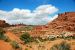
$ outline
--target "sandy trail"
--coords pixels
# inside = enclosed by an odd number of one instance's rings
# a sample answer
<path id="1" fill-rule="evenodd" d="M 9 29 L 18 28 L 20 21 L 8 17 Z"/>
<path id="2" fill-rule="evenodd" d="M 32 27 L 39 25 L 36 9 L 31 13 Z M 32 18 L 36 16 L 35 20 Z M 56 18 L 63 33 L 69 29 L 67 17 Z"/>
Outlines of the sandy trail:
<path id="1" fill-rule="evenodd" d="M 0 50 L 13 50 L 12 46 L 8 43 L 1 40 L 0 41 Z"/>
<path id="2" fill-rule="evenodd" d="M 20 37 L 16 36 L 13 32 L 8 31 L 7 33 L 6 31 L 6 35 L 13 41 L 16 41 L 22 48 L 22 50 L 26 50 L 24 49 L 27 48 L 25 44 L 24 45 L 20 43 L 22 43 L 22 41 L 18 38 Z"/>
<path id="3" fill-rule="evenodd" d="M 20 42 L 22 41 L 18 38 L 20 37 L 17 37 L 14 33 L 10 32 L 6 32 L 6 35 L 11 39 L 14 41 L 19 42 Z"/>

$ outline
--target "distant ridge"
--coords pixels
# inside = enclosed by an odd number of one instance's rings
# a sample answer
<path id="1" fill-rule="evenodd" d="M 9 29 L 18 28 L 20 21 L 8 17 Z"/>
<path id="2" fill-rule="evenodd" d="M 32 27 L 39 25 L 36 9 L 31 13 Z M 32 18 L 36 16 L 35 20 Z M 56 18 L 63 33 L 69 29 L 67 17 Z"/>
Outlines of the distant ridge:
<path id="1" fill-rule="evenodd" d="M 44 26 L 48 28 L 50 31 L 52 30 L 56 31 L 54 30 L 62 32 L 60 31 L 75 31 L 75 12 L 64 12 L 66 13 L 58 14 L 58 18 L 57 18 L 51 22 L 50 22 L 46 25 L 34 25 L 36 27 L 40 27 L 41 28 L 43 26 L 44 28 Z M 11 25 L 7 23 L 5 22 L 7 21 L 1 20 L 0 21 L 0 27 L 7 27 L 20 26 L 29 26 L 24 24 L 19 24 Z M 30 26 L 32 26 L 31 24 Z M 44 29 L 43 27 L 42 29 Z"/>

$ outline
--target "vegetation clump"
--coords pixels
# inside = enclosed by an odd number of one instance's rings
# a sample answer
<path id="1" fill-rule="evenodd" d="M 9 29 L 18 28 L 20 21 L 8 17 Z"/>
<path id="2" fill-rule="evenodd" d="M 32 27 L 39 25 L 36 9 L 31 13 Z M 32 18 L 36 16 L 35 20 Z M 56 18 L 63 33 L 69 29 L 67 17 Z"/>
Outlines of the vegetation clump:
<path id="1" fill-rule="evenodd" d="M 61 43 L 56 45 L 56 44 L 51 47 L 50 50 L 70 50 L 70 45 L 68 43 L 64 42 Z"/>
<path id="2" fill-rule="evenodd" d="M 48 40 L 52 41 L 56 39 L 55 35 L 52 35 L 48 37 Z"/>
<path id="3" fill-rule="evenodd" d="M 5 38 L 4 33 L 5 32 L 1 27 L 0 30 L 0 39 L 4 39 Z"/>
<path id="4" fill-rule="evenodd" d="M 30 36 L 31 35 L 26 32 L 20 36 L 20 39 L 24 41 L 26 43 L 32 42 L 32 37 Z"/>
<path id="5" fill-rule="evenodd" d="M 69 32 L 65 32 L 61 34 L 61 38 L 63 39 L 72 40 L 70 39 L 75 39 L 75 37 L 74 33 Z"/>
<path id="6" fill-rule="evenodd" d="M 16 41 L 12 41 L 11 44 L 14 49 L 18 49 L 22 50 L 22 49 Z"/>
<path id="7" fill-rule="evenodd" d="M 28 48 L 25 48 L 25 50 L 28 50 Z"/>
<path id="8" fill-rule="evenodd" d="M 3 28 L 0 28 L 0 40 L 5 40 L 3 41 L 9 42 L 10 41 L 9 37 L 5 35 L 5 30 L 4 32 Z"/>

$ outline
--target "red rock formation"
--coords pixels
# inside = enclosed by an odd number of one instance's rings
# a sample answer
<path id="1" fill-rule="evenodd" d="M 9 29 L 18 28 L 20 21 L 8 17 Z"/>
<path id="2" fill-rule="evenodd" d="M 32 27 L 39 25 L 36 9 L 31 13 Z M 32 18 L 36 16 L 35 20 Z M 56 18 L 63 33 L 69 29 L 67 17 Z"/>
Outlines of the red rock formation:
<path id="1" fill-rule="evenodd" d="M 67 13 L 58 14 L 58 18 L 57 18 L 51 22 L 46 25 L 42 25 L 38 26 L 40 25 L 35 25 L 34 29 L 31 31 L 34 35 L 34 33 L 37 34 L 41 34 L 41 32 L 45 32 L 51 34 L 55 34 L 59 33 L 63 31 L 71 31 L 75 32 L 75 12 L 65 12 Z M 27 25 L 21 24 L 11 25 L 7 24 L 4 20 L 0 20 L 0 27 L 4 27 L 11 26 L 11 27 L 16 26 L 29 26 Z"/>
<path id="2" fill-rule="evenodd" d="M 60 14 L 59 13 L 58 18 L 53 21 L 49 23 L 48 22 L 49 28 L 50 29 L 53 29 L 55 31 L 61 31 L 59 32 L 66 31 L 71 31 L 75 32 L 75 12 L 65 12 L 67 13 Z M 52 30 L 50 30 L 50 31 L 51 31 Z"/>
<path id="3" fill-rule="evenodd" d="M 58 14 L 58 18 L 57 18 L 51 22 L 46 25 L 39 26 L 35 26 L 34 29 L 35 31 L 32 30 L 33 34 L 32 32 L 32 35 L 37 36 L 45 34 L 59 34 L 63 32 L 64 31 L 75 32 L 75 12 L 65 12 L 67 13 Z M 43 33 L 42 34 L 42 32 L 43 32 Z"/>
<path id="4" fill-rule="evenodd" d="M 8 27 L 10 25 L 7 23 L 5 22 L 7 21 L 1 20 L 0 21 L 0 27 Z"/>

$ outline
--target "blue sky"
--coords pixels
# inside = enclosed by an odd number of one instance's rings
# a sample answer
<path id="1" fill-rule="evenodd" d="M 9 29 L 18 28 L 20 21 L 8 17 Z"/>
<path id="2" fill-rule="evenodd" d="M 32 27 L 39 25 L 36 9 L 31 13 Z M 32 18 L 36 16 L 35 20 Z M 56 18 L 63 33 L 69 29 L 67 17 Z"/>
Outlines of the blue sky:
<path id="1" fill-rule="evenodd" d="M 29 25 L 43 25 L 47 24 L 47 23 L 52 21 L 58 17 L 58 13 L 71 12 L 75 12 L 75 0 L 0 0 L 0 18 L 1 20 L 5 20 L 7 23 L 12 24 L 17 24 L 21 23 Z"/>
<path id="2" fill-rule="evenodd" d="M 3 10 L 9 11 L 13 9 L 14 8 L 27 9 L 34 10 L 37 6 L 45 4 L 51 4 L 59 9 L 59 12 L 66 12 L 70 11 L 68 12 L 75 11 L 75 0 L 0 0 L 0 9 Z"/>

